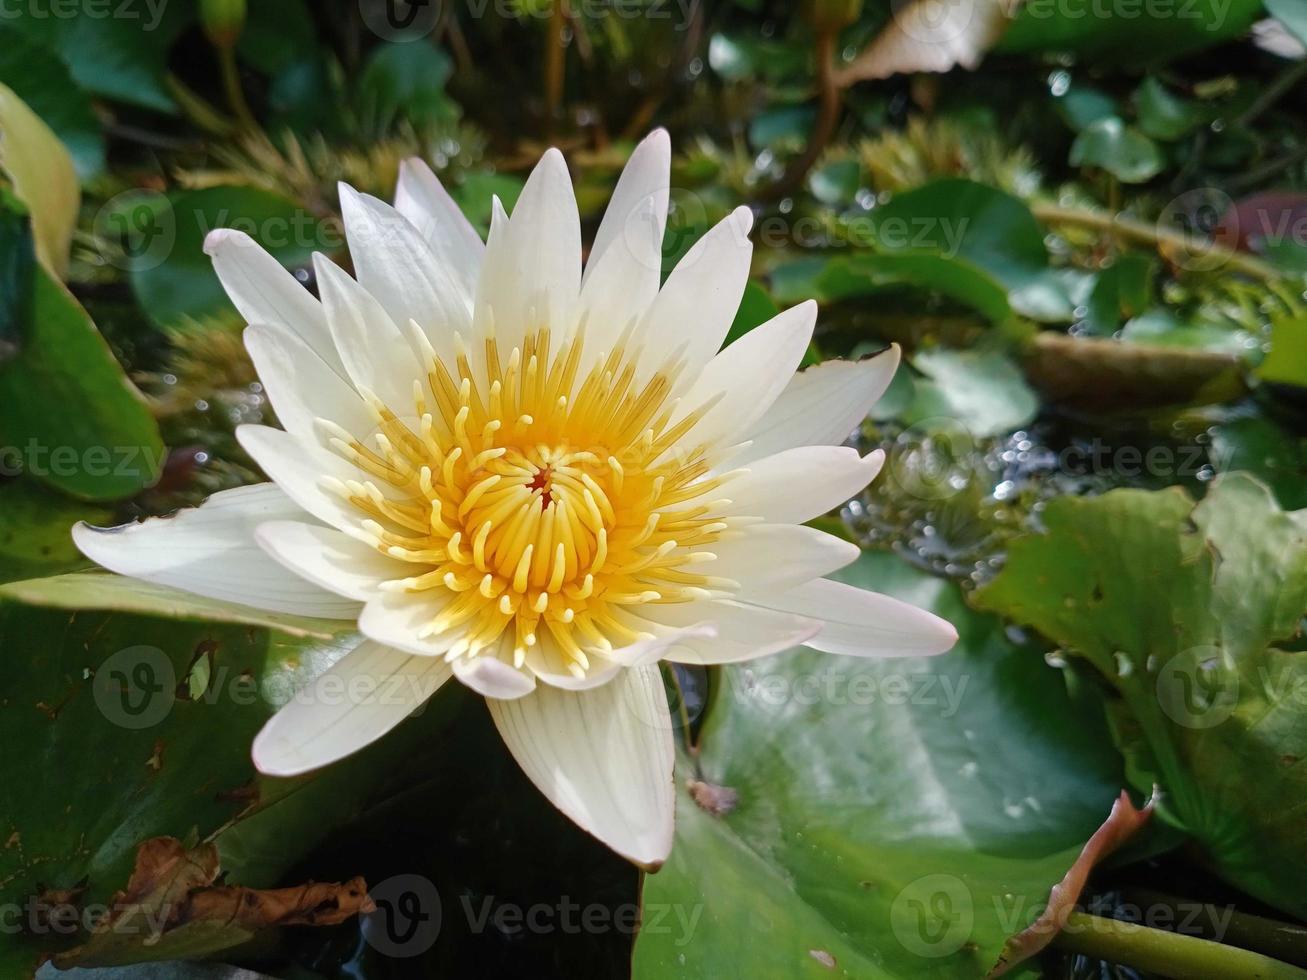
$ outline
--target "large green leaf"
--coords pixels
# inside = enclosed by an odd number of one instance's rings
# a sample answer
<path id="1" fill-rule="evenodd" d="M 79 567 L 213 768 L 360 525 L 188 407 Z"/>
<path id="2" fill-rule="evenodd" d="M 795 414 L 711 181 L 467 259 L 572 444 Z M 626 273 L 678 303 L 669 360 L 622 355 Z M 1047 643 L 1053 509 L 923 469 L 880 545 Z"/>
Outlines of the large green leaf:
<path id="1" fill-rule="evenodd" d="M 1120 65 L 1154 64 L 1227 41 L 1246 32 L 1262 10 L 1262 0 L 1195 0 L 1186 3 L 1106 4 L 1088 0 L 1028 0 L 1016 15 L 1016 19 L 997 46 L 997 51 L 1013 53 L 1065 51 Z"/>
<path id="2" fill-rule="evenodd" d="M 110 500 L 128 497 L 157 479 L 164 452 L 157 425 L 141 395 L 126 377 L 101 335 L 74 297 L 43 268 L 36 269 L 31 321 L 23 351 L 0 367 L 0 444 L 16 450 L 27 473 L 68 493 L 90 500 Z"/>
<path id="3" fill-rule="evenodd" d="M 154 836 L 231 840 L 222 857 L 231 883 L 257 887 L 269 886 L 336 825 L 358 814 L 423 747 L 441 743 L 448 716 L 440 697 L 377 744 L 325 770 L 290 781 L 256 777 L 250 758 L 250 742 L 274 709 L 352 646 L 353 635 L 325 642 L 292 638 L 282 633 L 240 625 L 182 622 L 133 615 L 39 609 L 0 599 L 0 633 L 6 637 L 5 656 L 0 663 L 0 736 L 7 747 L 0 765 L 0 865 L 0 901 L 28 911 L 37 896 L 93 913 L 127 882 L 138 844 Z M 85 939 L 85 932 L 59 933 L 38 920 L 0 946 L 0 976 L 29 977 L 40 953 L 60 950 Z M 140 960 L 160 958 L 148 934 L 141 934 Z"/>
<path id="4" fill-rule="evenodd" d="M 688 910 L 700 918 L 690 944 L 671 922 L 641 932 L 635 954 L 635 978 L 768 976 L 801 977 L 981 977 L 993 963 L 1007 936 L 1030 922 L 1088 837 L 1104 819 L 1120 785 L 1119 759 L 1109 746 L 1102 718 L 1069 699 L 1063 680 L 1034 650 L 1014 646 L 997 618 L 969 611 L 954 584 L 925 575 L 888 554 L 866 554 L 845 576 L 856 584 L 874 587 L 945 615 L 960 630 L 959 648 L 941 658 L 910 660 L 857 659 L 802 652 L 723 670 L 700 739 L 703 779 L 738 792 L 738 804 L 718 817 L 681 795 L 677 843 L 667 867 L 645 881 L 645 908 Z"/>
<path id="5" fill-rule="evenodd" d="M 195 19 L 196 0 L 142 0 L 138 2 L 77 0 L 70 4 L 61 0 L 32 0 L 14 7 L 14 14 L 6 21 L 29 37 L 58 52 L 78 83 L 92 93 L 157 111 L 172 112 L 176 106 L 165 82 L 167 55 L 178 35 Z"/>
<path id="6" fill-rule="evenodd" d="M 1010 302 L 1016 311 L 1037 319 L 1053 321 L 1070 317 L 1071 303 L 1049 267 L 1043 230 L 1023 201 L 1001 190 L 965 179 L 951 178 L 938 180 L 897 196 L 874 211 L 877 244 L 890 251 L 941 255 L 950 259 L 964 259 L 989 273 L 1010 291 Z"/>
<path id="7" fill-rule="evenodd" d="M 83 520 L 93 523 L 110 523 L 113 512 L 102 506 L 74 501 L 55 494 L 30 479 L 17 479 L 0 482 L 0 584 L 47 575 L 86 565 L 86 560 L 75 547 L 69 530 L 72 525 Z M 0 475 L 4 474 L 5 461 L 0 458 Z"/>
<path id="8" fill-rule="evenodd" d="M 8 86 L 33 109 L 65 144 L 83 180 L 96 175 L 103 169 L 105 152 L 103 135 L 88 95 L 73 79 L 68 68 L 52 50 L 41 45 L 7 24 L 0 24 L 0 82 Z"/>
<path id="9" fill-rule="evenodd" d="M 169 246 L 150 251 L 151 260 L 135 263 L 131 280 L 140 305 L 153 322 L 162 326 L 176 326 L 184 321 L 234 311 L 203 249 L 206 234 L 221 227 L 246 232 L 288 267 L 307 264 L 314 250 L 330 251 L 334 243 L 320 220 L 298 204 L 270 192 L 250 187 L 224 186 L 183 193 L 172 198 L 151 221 L 151 239 Z"/>
<path id="10" fill-rule="evenodd" d="M 875 295 L 886 291 L 910 288 L 940 294 L 975 310 L 992 323 L 1004 323 L 1011 315 L 1007 291 L 991 274 L 966 259 L 932 254 L 884 254 L 832 258 L 824 264 L 813 285 L 818 299 L 831 301 Z"/>
<path id="11" fill-rule="evenodd" d="M 1307 512 L 1282 512 L 1264 485 L 1242 473 L 1223 475 L 1198 506 L 1180 489 L 1155 492 L 1119 490 L 1095 499 L 1064 497 L 1050 503 L 1042 516 L 1048 533 L 1015 541 L 1002 574 L 976 596 L 977 603 L 1035 627 L 1070 652 L 1087 657 L 1116 690 L 1117 735 L 1132 759 L 1132 779 L 1141 790 L 1156 780 L 1163 790 L 1160 812 L 1196 837 L 1220 873 L 1252 894 L 1295 915 L 1307 915 L 1307 900 L 1300 885 L 1307 873 L 1307 717 L 1301 700 L 1307 688 L 1307 663 L 1300 652 L 1279 647 L 1299 639 L 1307 603 Z"/>

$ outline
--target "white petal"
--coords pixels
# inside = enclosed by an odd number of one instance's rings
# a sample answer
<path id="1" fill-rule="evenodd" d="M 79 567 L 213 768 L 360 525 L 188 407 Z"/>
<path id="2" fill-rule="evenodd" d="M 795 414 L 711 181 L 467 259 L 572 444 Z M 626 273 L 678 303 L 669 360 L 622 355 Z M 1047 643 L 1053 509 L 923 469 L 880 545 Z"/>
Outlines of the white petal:
<path id="1" fill-rule="evenodd" d="M 460 682 L 488 699 L 510 700 L 526 696 L 536 689 L 535 677 L 527 671 L 517 669 L 492 655 L 480 655 L 472 658 L 460 658 L 453 662 L 453 672 Z"/>
<path id="2" fill-rule="evenodd" d="M 409 576 L 409 567 L 369 546 L 336 530 L 296 521 L 271 521 L 257 526 L 255 533 L 256 542 L 272 557 L 292 572 L 342 596 L 366 602 L 375 597 L 382 582 Z"/>
<path id="3" fill-rule="evenodd" d="M 844 442 L 863 420 L 885 391 L 897 370 L 900 358 L 899 347 L 894 346 L 870 358 L 857 361 L 827 361 L 798 373 L 770 407 L 743 435 L 753 443 L 731 459 L 732 465 L 741 465 L 797 446 L 810 445 L 837 445 Z"/>
<path id="4" fill-rule="evenodd" d="M 213 598 L 266 610 L 333 619 L 355 618 L 361 607 L 360 602 L 340 597 L 292 573 L 270 558 L 255 542 L 254 529 L 269 520 L 303 518 L 303 511 L 273 484 L 262 484 L 216 493 L 198 508 L 184 510 L 169 518 L 156 518 L 111 529 L 95 529 L 83 523 L 73 528 L 73 539 L 81 551 L 93 561 L 119 574 Z"/>
<path id="5" fill-rule="evenodd" d="M 747 238 L 752 224 L 752 215 L 748 208 L 740 207 L 708 231 L 678 262 L 643 319 L 635 341 L 645 347 L 641 365 L 657 368 L 669 355 L 682 350 L 691 374 L 717 354 L 738 310 L 747 281 L 752 255 L 752 244 Z"/>
<path id="6" fill-rule="evenodd" d="M 428 165 L 420 159 L 410 158 L 400 165 L 395 207 L 422 234 L 440 264 L 448 269 L 461 289 L 465 303 L 471 309 L 485 245 L 472 225 Z"/>
<path id="7" fill-rule="evenodd" d="M 492 716 L 509 749 L 530 779 L 559 810 L 622 856 L 652 871 L 661 866 L 671 851 L 674 825 L 673 736 L 664 689 L 657 666 L 625 670 L 613 681 L 592 691 L 570 692 L 543 685 L 527 697 L 510 701 L 488 700 Z"/>
<path id="8" fill-rule="evenodd" d="M 448 680 L 451 671 L 443 659 L 411 655 L 365 640 L 305 689 L 299 692 L 267 722 L 254 741 L 252 753 L 256 769 L 269 776 L 288 777 L 305 773 L 337 761 L 378 740 L 402 722 Z"/>
<path id="9" fill-rule="evenodd" d="M 268 253 L 246 234 L 229 229 L 216 229 L 206 236 L 204 247 L 228 296 L 248 323 L 269 323 L 285 328 L 300 338 L 333 369 L 343 373 L 343 367 L 335 351 L 319 301 Z"/>
<path id="10" fill-rule="evenodd" d="M 722 514 L 760 517 L 770 524 L 801 524 L 842 505 L 872 482 L 883 466 L 885 454 L 879 450 L 861 458 L 853 448 L 832 446 L 805 446 L 788 450 L 750 463 L 747 471 L 726 481 L 720 493 L 732 502 L 722 510 Z"/>
<path id="11" fill-rule="evenodd" d="M 676 625 L 694 619 L 705 619 L 713 625 L 717 634 L 710 638 L 687 636 L 669 646 L 663 653 L 663 659 L 684 664 L 708 665 L 744 662 L 784 651 L 811 640 L 821 628 L 821 623 L 812 619 L 746 605 L 729 599 L 700 604 L 685 604 L 650 607 L 646 613 L 669 625 Z"/>
<path id="12" fill-rule="evenodd" d="M 439 593 L 426 593 L 419 595 L 401 592 L 385 592 L 367 602 L 359 616 L 359 629 L 372 640 L 421 656 L 443 656 L 459 638 L 459 634 L 447 632 L 430 636 L 424 635 L 424 630 L 450 601 L 450 594 L 443 591 Z"/>
<path id="13" fill-rule="evenodd" d="M 514 347 L 520 347 L 528 331 L 544 326 L 552 327 L 556 341 L 566 337 L 573 325 L 581 278 L 581 242 L 578 212 L 566 163 L 557 148 L 546 151 L 527 181 L 506 225 L 498 212 L 494 215 L 478 285 L 476 321 L 479 332 L 493 327 L 501 355 L 506 359 Z"/>
<path id="14" fill-rule="evenodd" d="M 958 639 L 956 629 L 944 619 L 897 599 L 830 580 L 818 579 L 789 589 L 748 596 L 747 602 L 761 607 L 788 612 L 821 621 L 824 628 L 806 645 L 825 652 L 858 656 L 927 656 L 943 653 L 952 648 Z"/>
<path id="15" fill-rule="evenodd" d="M 256 323 L 245 330 L 244 342 L 279 420 L 286 430 L 307 441 L 317 442 L 315 419 L 322 418 L 335 423 L 363 441 L 377 429 L 374 418 L 351 384 L 331 368 L 297 337 L 275 326 Z"/>
<path id="16" fill-rule="evenodd" d="M 856 545 L 830 534 L 802 525 L 756 525 L 745 528 L 736 535 L 710 546 L 717 559 L 695 566 L 696 572 L 732 580 L 740 584 L 746 594 L 754 591 L 783 589 L 833 572 L 857 559 L 860 552 Z"/>
<path id="17" fill-rule="evenodd" d="M 684 412 L 705 410 L 702 418 L 682 441 L 690 445 L 729 445 L 743 441 L 745 431 L 768 409 L 790 382 L 809 345 L 815 323 L 817 307 L 811 300 L 782 313 L 743 336 L 711 360 L 680 401 Z"/>
<path id="18" fill-rule="evenodd" d="M 417 322 L 441 358 L 453 356 L 452 334 L 456 330 L 466 333 L 471 321 L 471 312 L 455 276 L 440 264 L 424 238 L 408 220 L 391 206 L 342 184 L 339 190 L 350 252 L 359 283 L 379 302 L 395 324 L 406 324 L 410 320 Z"/>
<path id="19" fill-rule="evenodd" d="M 657 295 L 661 281 L 662 249 L 668 209 L 670 181 L 670 141 L 665 130 L 658 129 L 637 145 L 614 189 L 613 195 L 595 237 L 583 277 L 579 317 L 586 322 L 587 348 L 608 352 L 631 320 L 642 315 Z"/>
<path id="20" fill-rule="evenodd" d="M 372 478 L 334 453 L 285 431 L 266 426 L 245 424 L 238 427 L 236 433 L 237 440 L 271 480 L 301 508 L 325 523 L 341 529 L 357 526 L 364 517 L 361 512 L 324 487 L 324 478 L 331 478 L 342 482 L 368 480 Z M 390 486 L 382 481 L 381 491 L 386 491 Z"/>
<path id="21" fill-rule="evenodd" d="M 632 615 L 628 624 L 633 628 L 654 634 L 650 637 L 614 650 L 608 655 L 614 661 L 630 667 L 636 667 L 656 664 L 665 654 L 679 643 L 695 640 L 709 640 L 717 636 L 717 626 L 707 620 L 706 604 L 696 603 L 682 607 L 689 611 L 681 618 L 673 622 L 665 622 L 662 617 L 657 618 Z"/>
<path id="22" fill-rule="evenodd" d="M 370 390 L 392 411 L 401 416 L 411 414 L 415 404 L 413 385 L 415 381 L 425 381 L 426 373 L 411 350 L 407 340 L 376 299 L 329 259 L 319 253 L 314 256 L 317 278 L 324 308 L 335 344 L 349 377 L 357 388 Z"/>

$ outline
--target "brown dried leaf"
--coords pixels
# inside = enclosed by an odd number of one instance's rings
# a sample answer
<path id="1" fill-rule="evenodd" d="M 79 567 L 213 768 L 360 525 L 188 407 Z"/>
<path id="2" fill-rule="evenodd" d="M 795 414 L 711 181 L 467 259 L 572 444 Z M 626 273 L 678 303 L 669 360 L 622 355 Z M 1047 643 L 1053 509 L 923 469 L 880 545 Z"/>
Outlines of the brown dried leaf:
<path id="1" fill-rule="evenodd" d="M 262 890 L 216 884 L 220 869 L 217 848 L 208 843 L 189 850 L 175 838 L 155 838 L 140 845 L 129 884 L 110 901 L 110 915 L 95 929 L 87 943 L 54 958 L 61 970 L 74 966 L 113 966 L 145 961 L 205 956 L 243 944 L 263 929 L 291 925 L 330 926 L 375 909 L 362 878 L 343 883 L 312 883 L 284 889 Z"/>
<path id="2" fill-rule="evenodd" d="M 1062 880 L 1051 889 L 1047 908 L 1032 925 L 1008 939 L 996 963 L 985 980 L 994 980 L 1047 947 L 1064 927 L 1068 917 L 1074 909 L 1090 873 L 1096 864 L 1116 850 L 1148 822 L 1154 808 L 1152 799 L 1141 809 L 1136 809 L 1124 790 L 1113 806 L 1108 818 L 1090 838 Z"/>

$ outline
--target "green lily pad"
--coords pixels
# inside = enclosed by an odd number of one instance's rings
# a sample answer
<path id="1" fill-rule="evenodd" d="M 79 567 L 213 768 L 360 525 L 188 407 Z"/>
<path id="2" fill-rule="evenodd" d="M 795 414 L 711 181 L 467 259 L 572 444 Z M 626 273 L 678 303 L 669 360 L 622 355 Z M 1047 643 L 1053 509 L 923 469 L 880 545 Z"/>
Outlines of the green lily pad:
<path id="1" fill-rule="evenodd" d="M 87 92 L 75 82 L 68 68 L 54 51 L 25 36 L 14 27 L 4 24 L 0 28 L 0 82 L 8 86 L 36 112 L 66 146 L 73 159 L 79 176 L 85 180 L 103 171 L 105 155 L 104 138 Z"/>
<path id="2" fill-rule="evenodd" d="M 913 287 L 942 295 L 973 309 L 992 324 L 1002 324 L 1012 316 L 1007 290 L 988 272 L 965 259 L 931 254 L 885 254 L 842 257 L 828 260 L 813 281 L 816 296 L 826 302 L 873 295 L 888 290 Z"/>
<path id="3" fill-rule="evenodd" d="M 17 479 L 0 483 L 0 583 L 24 580 L 84 566 L 87 561 L 76 548 L 68 529 L 79 521 L 104 524 L 112 522 L 112 511 L 102 506 L 78 502 L 55 494 L 31 480 Z"/>
<path id="4" fill-rule="evenodd" d="M 1072 166 L 1097 168 L 1106 171 L 1125 183 L 1143 183 L 1155 177 L 1164 167 L 1165 161 L 1157 144 L 1145 134 L 1127 125 L 1118 117 L 1109 117 L 1095 121 L 1079 134 L 1072 146 L 1069 161 Z"/>
<path id="5" fill-rule="evenodd" d="M 1307 387 L 1307 316 L 1301 317 L 1278 318 L 1272 322 L 1270 351 L 1254 373 L 1262 381 Z"/>
<path id="6" fill-rule="evenodd" d="M 1179 488 L 1155 492 L 1118 490 L 1095 499 L 1063 497 L 1048 503 L 1042 518 L 1048 533 L 1014 541 L 1001 575 L 974 596 L 977 604 L 1027 624 L 1095 666 L 1118 695 L 1111 703 L 1118 738 L 1131 761 L 1131 780 L 1141 791 L 1156 781 L 1162 791 L 1159 813 L 1194 836 L 1217 871 L 1234 884 L 1270 904 L 1301 918 L 1307 911 L 1301 883 L 1307 873 L 1307 720 L 1302 708 L 1307 669 L 1301 653 L 1283 646 L 1299 641 L 1307 598 L 1307 512 L 1282 512 L 1267 487 L 1250 476 L 1238 473 L 1221 476 L 1198 506 Z"/>
<path id="7" fill-rule="evenodd" d="M 128 2 L 61 4 L 46 0 L 16 6 L 7 22 L 33 40 L 58 53 L 79 85 L 96 95 L 159 112 L 175 112 L 175 103 L 166 83 L 168 53 L 176 39 L 195 19 L 197 0 L 169 0 L 165 2 Z"/>
<path id="8" fill-rule="evenodd" d="M 1183 4 L 1103 5 L 1090 0 L 1033 0 L 1023 5 L 995 50 L 1008 53 L 1067 52 L 1091 58 L 1095 63 L 1120 65 L 1157 64 L 1215 45 L 1244 34 L 1261 13 L 1262 0 L 1198 0 Z"/>
<path id="9" fill-rule="evenodd" d="M 1179 139 L 1189 133 L 1202 122 L 1203 114 L 1197 104 L 1177 96 L 1169 91 L 1151 74 L 1141 84 L 1133 96 L 1139 127 L 1148 137 L 1169 142 Z"/>
<path id="10" fill-rule="evenodd" d="M 1152 301 L 1157 262 L 1152 257 L 1132 253 L 1120 257 L 1098 275 L 1088 298 L 1087 313 L 1083 324 L 1089 333 L 1099 336 L 1111 336 L 1126 319 L 1140 315 Z"/>
<path id="11" fill-rule="evenodd" d="M 164 452 L 157 425 L 145 401 L 124 374 L 105 341 L 71 293 L 43 268 L 36 268 L 27 340 L 20 354 L 0 366 L 0 442 L 17 453 L 24 472 L 64 492 L 88 500 L 113 500 L 128 497 L 154 482 L 161 470 Z"/>
<path id="12" fill-rule="evenodd" d="M 1029 424 L 1039 412 L 1039 400 L 1012 359 L 999 351 L 937 349 L 920 352 L 912 358 L 912 365 L 926 376 L 926 381 L 917 381 L 915 396 L 904 418 L 908 424 L 926 423 L 943 418 L 957 421 L 975 438 L 1005 434 Z"/>
<path id="13" fill-rule="evenodd" d="M 1005 939 L 1043 909 L 1049 891 L 1105 816 L 1120 785 L 1119 759 L 1107 745 L 1101 717 L 1071 701 L 1062 678 L 1034 650 L 1013 646 L 998 619 L 968 610 L 956 586 L 913 569 L 891 554 L 865 554 L 844 578 L 932 609 L 958 626 L 958 649 L 944 657 L 916 660 L 856 659 L 801 651 L 723 670 L 699 740 L 703 780 L 738 793 L 735 805 L 707 812 L 681 792 L 676 845 L 667 866 L 644 882 L 644 909 L 670 910 L 658 928 L 644 928 L 636 942 L 635 979 L 746 976 L 897 978 L 982 976 L 995 961 Z M 677 908 L 699 917 L 690 943 L 669 913 Z M 724 799 L 698 786 L 699 798 Z"/>
<path id="14" fill-rule="evenodd" d="M 1049 267 L 1043 229 L 1023 201 L 999 189 L 964 179 L 952 178 L 935 181 L 895 197 L 874 211 L 877 245 L 894 253 L 928 253 L 951 259 L 962 259 L 989 273 L 1009 291 L 1009 301 L 1015 311 L 1042 321 L 1056 321 L 1070 318 L 1072 308 L 1064 287 Z"/>
<path id="15" fill-rule="evenodd" d="M 202 189 L 155 201 L 156 210 L 149 220 L 149 239 L 139 242 L 135 251 L 142 257 L 131 263 L 131 280 L 139 305 L 155 324 L 171 328 L 221 313 L 235 313 L 203 249 L 206 234 L 217 228 L 232 228 L 249 234 L 287 267 L 307 265 L 314 250 L 333 252 L 343 245 L 319 218 L 296 203 L 278 195 L 253 187 L 225 186 Z M 138 215 L 124 224 L 135 231 L 141 222 Z"/>
<path id="16" fill-rule="evenodd" d="M 41 954 L 63 951 L 87 940 L 86 925 L 103 916 L 112 894 L 127 883 L 139 843 L 156 836 L 218 842 L 229 883 L 253 887 L 276 885 L 289 868 L 340 823 L 374 805 L 423 747 L 447 742 L 443 692 L 383 740 L 332 766 L 293 780 L 257 777 L 250 758 L 250 742 L 272 712 L 353 646 L 355 634 L 323 642 L 237 624 L 182 622 L 146 616 L 36 608 L 0 596 L 0 628 L 8 640 L 0 667 L 0 735 L 10 747 L 0 768 L 0 902 L 22 909 L 26 929 L 0 946 L 0 971 L 6 977 L 29 978 Z M 71 928 L 58 931 L 26 916 L 38 897 L 68 911 Z M 160 959 L 147 931 L 138 936 L 139 955 L 120 947 L 118 961 Z M 209 951 L 229 945 L 220 928 L 207 937 Z M 228 936 L 233 944 L 249 935 L 234 927 Z"/>

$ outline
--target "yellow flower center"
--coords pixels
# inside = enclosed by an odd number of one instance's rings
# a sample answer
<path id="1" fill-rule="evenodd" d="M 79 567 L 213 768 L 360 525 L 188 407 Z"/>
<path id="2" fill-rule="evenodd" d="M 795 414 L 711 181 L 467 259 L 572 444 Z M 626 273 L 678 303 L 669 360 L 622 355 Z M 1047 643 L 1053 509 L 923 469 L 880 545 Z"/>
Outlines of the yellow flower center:
<path id="1" fill-rule="evenodd" d="M 457 635 L 448 657 L 497 654 L 521 668 L 534 648 L 548 647 L 555 662 L 545 664 L 583 678 L 594 655 L 650 636 L 632 609 L 647 603 L 679 603 L 732 591 L 736 583 L 693 572 L 693 566 L 714 557 L 710 548 L 729 524 L 712 513 L 721 506 L 709 496 L 718 487 L 703 447 L 681 445 L 707 407 L 685 414 L 672 396 L 679 365 L 670 362 L 643 381 L 637 375 L 638 354 L 618 344 L 613 352 L 597 356 L 582 376 L 583 331 L 552 352 L 550 330 L 541 328 L 503 358 L 493 338 L 476 358 L 463 347 L 452 368 L 430 351 L 428 376 L 414 384 L 414 412 L 401 415 L 365 392 L 378 426 L 370 447 L 334 428 L 333 446 L 375 480 L 334 487 L 363 515 L 363 533 L 385 554 L 415 566 L 413 575 L 386 586 L 441 600 L 422 636 Z"/>

